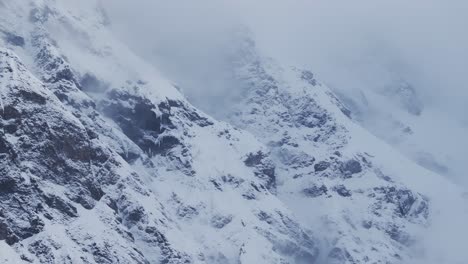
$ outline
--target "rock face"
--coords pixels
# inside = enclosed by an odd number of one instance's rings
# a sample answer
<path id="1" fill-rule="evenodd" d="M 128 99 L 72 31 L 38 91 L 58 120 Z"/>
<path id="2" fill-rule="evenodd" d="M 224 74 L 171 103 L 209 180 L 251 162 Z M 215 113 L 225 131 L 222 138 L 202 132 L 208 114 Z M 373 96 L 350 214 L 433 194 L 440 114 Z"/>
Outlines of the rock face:
<path id="1" fill-rule="evenodd" d="M 345 108 L 327 87 L 315 79 L 312 73 L 292 67 L 288 68 L 282 67 L 271 60 L 256 55 L 240 58 L 234 73 L 246 88 L 246 95 L 230 118 L 232 123 L 254 134 L 268 146 L 276 165 L 277 195 L 305 222 L 320 218 L 325 230 L 323 234 L 317 233 L 329 246 L 321 253 L 323 263 L 393 263 L 404 262 L 411 258 L 405 248 L 414 241 L 410 234 L 414 226 L 424 226 L 428 224 L 430 203 L 427 197 L 417 191 L 408 189 L 402 179 L 406 177 L 404 169 L 390 176 L 384 168 L 386 161 L 378 158 L 382 153 L 368 147 L 369 143 L 363 144 L 356 139 L 373 137 L 360 129 L 350 120 L 350 111 Z M 252 41 L 246 41 L 245 50 L 240 54 L 256 54 L 256 48 Z"/>
<path id="2" fill-rule="evenodd" d="M 314 263 L 318 256 L 318 243 L 309 229 L 299 223 L 282 202 L 273 193 L 276 187 L 275 168 L 264 146 L 249 134 L 212 119 L 190 105 L 171 84 L 142 62 L 127 65 L 123 51 L 113 47 L 104 55 L 100 40 L 93 42 L 90 34 L 105 35 L 109 33 L 98 11 L 77 8 L 70 10 L 66 0 L 52 4 L 27 1 L 9 4 L 1 12 L 6 21 L 1 27 L 8 27 L 7 22 L 16 22 L 24 37 L 23 41 L 8 35 L 0 50 L 1 113 L 0 166 L 0 240 L 7 242 L 2 247 L 11 247 L 15 261 L 41 263 L 250 263 L 251 258 L 262 259 L 264 263 L 292 263 L 299 259 Z M 100 65 L 95 69 L 81 67 L 80 61 L 65 49 L 63 33 L 77 34 L 85 41 L 78 48 L 98 64 L 120 60 L 125 78 L 111 78 L 98 70 L 105 68 Z M 129 74 L 139 67 L 142 73 Z M 21 54 L 27 65 L 15 53 Z M 91 27 L 96 31 L 82 31 Z"/>
<path id="3" fill-rule="evenodd" d="M 76 5 L 64 0 L 0 2 L 0 141 L 0 261 L 7 263 L 266 263 L 395 263 L 413 258 L 406 248 L 415 245 L 414 228 L 423 228 L 430 223 L 431 195 L 405 182 L 405 177 L 426 176 L 426 172 L 415 165 L 404 165 L 411 170 L 391 170 L 393 160 L 401 160 L 397 154 L 381 155 L 387 147 L 351 122 L 350 112 L 310 71 L 281 67 L 271 60 L 257 56 L 253 40 L 247 39 L 234 73 L 243 83 L 247 90 L 228 123 L 215 120 L 194 107 L 157 71 L 125 48 L 107 28 L 107 21 L 95 0 L 85 0 Z"/>

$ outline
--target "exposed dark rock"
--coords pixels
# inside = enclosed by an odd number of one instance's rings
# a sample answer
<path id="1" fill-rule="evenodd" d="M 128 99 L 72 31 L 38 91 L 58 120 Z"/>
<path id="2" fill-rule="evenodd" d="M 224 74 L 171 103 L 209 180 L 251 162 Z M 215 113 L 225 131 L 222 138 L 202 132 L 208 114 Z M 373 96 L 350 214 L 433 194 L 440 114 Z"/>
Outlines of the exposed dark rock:
<path id="1" fill-rule="evenodd" d="M 273 216 L 267 213 L 268 212 L 260 211 L 257 215 L 258 219 L 261 221 L 265 222 L 269 224 L 273 224 L 275 221 L 273 217 L 271 217 Z"/>
<path id="2" fill-rule="evenodd" d="M 4 222 L 0 220 L 0 240 L 5 240 L 9 232 L 8 230 L 8 226 Z"/>
<path id="3" fill-rule="evenodd" d="M 212 179 L 210 181 L 214 186 L 217 190 L 222 191 L 223 191 L 223 190 L 220 183 L 219 184 L 216 180 Z"/>
<path id="4" fill-rule="evenodd" d="M 157 228 L 152 226 L 148 226 L 145 230 L 146 233 L 151 236 L 152 240 L 153 240 L 155 245 L 161 249 L 161 254 L 162 258 L 160 259 L 160 263 L 169 264 L 179 264 L 186 263 L 184 264 L 192 263 L 192 260 L 188 256 L 177 251 L 173 249 L 171 245 L 165 235 L 160 232 Z"/>
<path id="5" fill-rule="evenodd" d="M 63 154 L 68 158 L 75 161 L 79 161 L 88 163 L 91 159 L 91 154 L 93 151 L 90 146 L 86 141 L 84 131 L 80 131 L 79 128 L 75 127 L 70 124 L 66 127 L 62 127 L 62 133 L 50 134 L 48 136 L 50 140 L 49 145 L 50 149 L 46 149 L 46 151 L 50 151 L 48 154 L 52 157 Z"/>
<path id="6" fill-rule="evenodd" d="M 96 263 L 110 264 L 114 263 L 112 255 L 113 256 L 114 255 L 113 253 L 108 251 L 106 246 L 102 247 L 98 245 L 96 244 L 98 243 L 93 243 L 91 246 L 91 252 Z"/>
<path id="7" fill-rule="evenodd" d="M 0 217 L 0 240 L 5 240 L 6 243 L 10 245 L 12 245 L 20 240 L 15 236 L 9 228 L 9 227 Z"/>
<path id="8" fill-rule="evenodd" d="M 168 121 L 167 117 L 164 118 L 156 116 L 156 109 L 154 105 L 146 99 L 140 98 L 138 100 L 132 108 L 126 108 L 120 104 L 107 105 L 104 110 L 106 114 L 115 119 L 122 128 L 123 130 L 129 137 L 134 138 L 141 136 L 136 129 L 141 129 L 159 133 L 165 130 L 161 121 L 161 119 Z M 134 125 L 135 132 L 132 129 L 132 125 Z M 126 99 L 131 100 L 131 97 Z"/>
<path id="9" fill-rule="evenodd" d="M 245 164 L 250 167 L 253 167 L 261 164 L 262 160 L 268 156 L 259 150 L 257 153 L 249 153 L 247 157 L 244 161 Z"/>
<path id="10" fill-rule="evenodd" d="M 81 87 L 73 71 L 66 61 L 66 58 L 52 55 L 53 53 L 50 49 L 51 47 L 47 45 L 42 45 L 40 49 L 36 56 L 36 61 L 40 67 L 42 67 L 45 71 L 49 73 L 48 77 L 45 81 L 48 83 L 55 84 L 62 82 L 76 85 L 77 88 Z M 37 45 L 38 39 L 35 39 L 33 42 Z"/>
<path id="11" fill-rule="evenodd" d="M 16 108 L 15 107 L 10 105 L 6 105 L 2 111 L 0 111 L 0 116 L 5 120 L 15 119 L 19 119 L 22 115 L 20 111 Z"/>
<path id="12" fill-rule="evenodd" d="M 47 240 L 45 241 L 38 240 L 30 244 L 28 248 L 29 252 L 37 256 L 39 259 L 41 263 L 53 263 L 55 262 L 55 258 L 52 252 L 53 248 L 49 244 Z"/>
<path id="13" fill-rule="evenodd" d="M 114 199 L 108 198 L 108 201 L 107 199 L 106 203 L 109 207 L 110 208 L 117 214 L 119 213 L 119 209 L 117 203 Z"/>
<path id="14" fill-rule="evenodd" d="M 76 207 L 75 207 L 69 203 L 68 203 L 61 198 L 57 196 L 53 195 L 44 195 L 43 198 L 45 202 L 48 206 L 57 210 L 61 213 L 67 215 L 71 217 L 76 217 L 78 216 Z"/>
<path id="15" fill-rule="evenodd" d="M 211 221 L 211 225 L 216 228 L 220 229 L 227 225 L 228 224 L 232 221 L 233 217 L 232 215 L 225 215 L 227 216 L 221 215 L 216 215 L 212 217 Z"/>
<path id="16" fill-rule="evenodd" d="M 5 175 L 4 176 L 0 176 L 0 196 L 5 194 L 14 193 L 16 190 L 17 184 L 14 178 L 11 178 Z M 0 171 L 1 173 L 1 169 Z"/>
<path id="17" fill-rule="evenodd" d="M 156 235 L 161 237 L 161 241 L 159 242 L 163 243 L 166 240 L 164 236 L 165 235 L 160 234 L 157 228 L 153 226 L 148 226 L 145 228 L 145 232 L 152 235 Z"/>
<path id="18" fill-rule="evenodd" d="M 71 69 L 65 66 L 64 68 L 59 71 L 56 72 L 55 76 L 52 77 L 49 81 L 53 83 L 61 81 L 68 81 L 77 84 L 78 87 L 79 85 L 75 78 L 75 75 Z"/>
<path id="19" fill-rule="evenodd" d="M 339 194 L 341 196 L 346 197 L 350 197 L 352 195 L 350 190 L 349 190 L 343 185 L 339 185 L 334 187 L 333 186 L 333 190 Z"/>
<path id="20" fill-rule="evenodd" d="M 410 211 L 413 205 L 416 201 L 416 199 L 413 195 L 411 191 L 407 190 L 398 190 L 394 195 L 396 196 L 392 198 L 397 200 L 398 204 L 399 211 L 401 215 L 406 216 Z"/>
<path id="21" fill-rule="evenodd" d="M 330 167 L 330 162 L 324 161 L 320 161 L 318 162 L 314 165 L 314 168 L 317 173 L 318 172 L 323 171 Z"/>
<path id="22" fill-rule="evenodd" d="M 84 207 L 84 208 L 89 210 L 95 207 L 96 202 L 91 196 L 90 191 L 82 187 L 74 187 L 77 189 L 72 192 L 67 194 L 68 198 L 74 202 L 79 204 Z"/>
<path id="23" fill-rule="evenodd" d="M 244 181 L 243 179 L 234 177 L 233 175 L 229 174 L 227 175 L 225 175 L 221 176 L 221 181 L 222 179 L 223 183 L 228 184 L 234 187 L 239 187 Z"/>
<path id="24" fill-rule="evenodd" d="M 383 194 L 383 197 L 379 198 L 383 202 L 394 204 L 396 208 L 397 213 L 402 217 L 417 217 L 421 215 L 424 219 L 428 217 L 428 203 L 427 199 L 418 194 L 415 194 L 411 191 L 407 189 L 398 189 L 394 187 L 381 187 L 373 189 L 379 194 Z"/>
<path id="25" fill-rule="evenodd" d="M 132 224 L 134 224 L 140 221 L 145 217 L 145 213 L 144 208 L 140 207 L 136 207 L 128 212 L 127 211 L 126 220 Z"/>
<path id="26" fill-rule="evenodd" d="M 351 118 L 351 114 L 352 114 L 351 110 L 350 110 L 347 108 L 343 106 L 341 108 L 340 106 L 340 111 L 346 116 L 349 118 Z"/>
<path id="27" fill-rule="evenodd" d="M 328 120 L 328 116 L 324 113 L 308 112 L 303 113 L 302 112 L 300 116 L 298 116 L 297 122 L 302 125 L 309 128 L 320 127 L 324 125 L 327 121 Z"/>
<path id="28" fill-rule="evenodd" d="M 323 185 L 319 187 L 314 185 L 314 186 L 303 189 L 302 191 L 307 197 L 311 197 L 314 198 L 323 195 L 327 194 L 328 189 L 327 188 L 325 185 Z"/>
<path id="29" fill-rule="evenodd" d="M 126 161 L 131 164 L 132 164 L 141 157 L 140 153 L 131 151 L 126 151 L 124 152 L 120 152 L 119 155 Z"/>
<path id="30" fill-rule="evenodd" d="M 256 196 L 252 190 L 250 190 L 246 191 L 246 192 L 242 194 L 242 197 L 246 199 L 247 200 L 255 200 L 256 198 Z"/>
<path id="31" fill-rule="evenodd" d="M 198 210 L 195 207 L 189 206 L 180 205 L 177 211 L 178 216 L 184 218 L 191 218 L 198 215 L 199 214 Z"/>
<path id="32" fill-rule="evenodd" d="M 89 182 L 87 185 L 87 189 L 90 193 L 91 197 L 97 201 L 99 201 L 104 195 L 105 194 L 101 187 L 95 182 Z"/>
<path id="33" fill-rule="evenodd" d="M 244 161 L 244 163 L 246 166 L 255 168 L 254 173 L 258 178 L 262 179 L 265 183 L 265 187 L 272 192 L 276 192 L 276 185 L 275 166 L 265 153 L 259 151 L 256 153 L 249 153 L 247 157 Z"/>
<path id="34" fill-rule="evenodd" d="M 367 229 L 370 229 L 373 225 L 372 221 L 363 221 L 362 224 L 363 227 Z"/>
<path id="35" fill-rule="evenodd" d="M 41 232 L 44 228 L 44 224 L 42 220 L 36 216 L 31 214 L 33 212 L 29 212 L 28 211 L 29 215 L 20 217 L 24 219 L 2 219 L 0 216 L 0 240 L 4 240 L 10 245 L 14 244 L 22 240 L 30 237 Z M 24 220 L 27 224 L 24 222 L 20 222 Z"/>
<path id="36" fill-rule="evenodd" d="M 340 170 L 344 175 L 345 177 L 349 177 L 354 174 L 356 174 L 362 172 L 362 167 L 359 161 L 352 159 L 353 160 L 349 160 L 341 164 L 340 169 Z"/>
<path id="37" fill-rule="evenodd" d="M 46 103 L 46 98 L 40 94 L 29 91 L 23 90 L 19 90 L 18 93 L 21 98 L 30 102 L 42 105 Z"/>
<path id="38" fill-rule="evenodd" d="M 22 239 L 25 239 L 30 237 L 41 232 L 43 230 L 44 226 L 44 224 L 42 220 L 36 216 L 32 218 L 31 217 L 29 224 L 30 226 L 23 229 L 21 233 L 19 233 L 19 237 Z"/>
<path id="39" fill-rule="evenodd" d="M 151 103 L 148 99 L 112 90 L 109 94 L 110 100 L 102 102 L 101 107 L 103 112 L 117 123 L 125 134 L 139 146 L 142 150 L 151 155 L 165 155 L 170 150 L 176 146 L 181 144 L 178 138 L 168 135 L 163 135 L 166 130 L 175 128 L 169 117 L 170 109 L 169 103 L 162 103 L 157 106 Z M 156 116 L 156 112 L 161 112 L 160 116 Z"/>
<path id="40" fill-rule="evenodd" d="M 303 70 L 301 75 L 301 79 L 309 83 L 310 85 L 315 86 L 317 85 L 317 82 L 312 72 L 305 70 Z"/>
<path id="41" fill-rule="evenodd" d="M 41 46 L 35 41 L 33 52 L 38 52 L 35 63 L 45 85 L 27 89 L 29 84 L 8 91 L 8 104 L 1 113 L 1 133 L 11 133 L 15 137 L 0 135 L 0 239 L 10 244 L 21 242 L 17 249 L 26 248 L 42 263 L 72 263 L 72 258 L 59 259 L 67 250 L 57 250 L 65 245 L 47 239 L 49 232 L 36 241 L 32 239 L 21 241 L 41 232 L 44 228 L 44 218 L 65 227 L 67 234 L 84 252 L 81 262 L 114 263 L 149 263 L 135 245 L 144 249 L 159 248 L 160 259 L 153 262 L 170 264 L 191 263 L 190 257 L 178 252 L 170 242 L 177 234 L 170 231 L 180 223 L 178 217 L 191 224 L 190 220 L 207 211 L 204 201 L 191 206 L 179 201 L 176 214 L 171 209 L 166 211 L 166 192 L 155 195 L 145 185 L 147 177 L 176 174 L 174 184 L 193 184 L 195 192 L 203 190 L 205 181 L 213 175 L 196 175 L 191 166 L 191 146 L 187 144 L 198 130 L 189 130 L 195 126 L 204 127 L 213 125 L 213 121 L 182 100 L 165 100 L 156 96 L 150 100 L 138 92 L 149 83 L 141 80 L 130 82 L 132 86 L 109 91 L 110 86 L 91 73 L 80 76 L 60 52 L 61 47 L 48 40 Z M 246 199 L 255 201 L 245 201 L 247 218 L 259 212 L 247 222 L 239 220 L 249 234 L 258 234 L 271 241 L 271 249 L 295 263 L 315 263 L 318 253 L 314 240 L 296 221 L 280 211 L 262 205 L 262 201 L 270 199 L 267 189 L 274 193 L 276 186 L 275 167 L 268 154 L 260 151 L 248 154 L 243 161 L 257 177 L 246 182 L 223 171 L 227 175 L 210 181 L 217 189 L 240 194 Z M 272 115 L 272 126 L 305 129 L 307 135 L 281 133 L 270 138 L 279 146 L 296 151 L 284 160 L 282 169 L 303 169 L 300 174 L 311 175 L 315 159 L 299 150 L 302 135 L 310 143 L 325 141 L 339 129 L 332 116 L 316 102 L 306 96 L 296 100 L 281 91 L 280 83 L 257 65 L 262 84 L 256 93 L 262 97 L 275 93 L 275 100 L 288 102 L 278 115 Z M 427 214 L 426 201 L 417 194 L 386 190 L 371 197 L 395 206 L 401 216 Z M 105 236 L 115 231 L 116 240 L 97 239 L 89 230 L 79 230 L 78 211 L 75 205 L 80 203 L 86 210 L 91 208 L 106 203 L 114 212 L 104 206 L 88 212 L 97 216 L 106 224 Z M 340 169 L 346 175 L 358 173 L 368 164 L 352 160 L 340 165 L 341 154 L 336 154 L 314 165 L 315 172 Z M 233 215 L 214 215 L 208 224 L 222 232 L 221 228 L 238 228 L 232 223 Z M 221 125 L 213 128 L 210 132 L 225 130 L 217 135 L 236 149 L 237 134 Z M 334 248 L 328 257 L 343 263 L 355 263 L 346 249 Z M 303 194 L 309 197 L 327 196 L 328 190 L 324 184 L 303 189 Z M 46 8 L 33 10 L 30 18 L 35 24 L 45 22 L 50 14 Z M 399 226 L 386 230 L 377 224 L 375 228 L 382 228 L 394 241 L 405 241 Z M 98 105 L 82 92 L 109 92 Z M 311 72 L 303 71 L 301 78 L 313 86 L 318 85 Z M 341 184 L 331 189 L 345 198 L 352 193 Z M 261 104 L 247 108 L 254 114 L 268 114 Z M 134 261 L 122 260 L 120 256 L 134 254 L 141 256 Z M 26 40 L 20 38 L 9 42 L 22 46 Z M 182 179 L 179 172 L 198 177 Z M 220 253 L 218 259 L 223 263 L 229 260 Z M 101 118 L 99 110 L 115 122 Z M 148 174 L 141 175 L 142 166 L 146 166 Z M 320 179 L 333 186 L 332 180 L 339 179 Z M 341 149 L 335 145 L 330 145 L 331 150 Z M 162 185 L 173 179 L 163 178 Z M 129 249 L 121 254 L 115 249 Z M 44 188 L 55 194 L 44 194 Z M 14 66 L 5 71 L 13 72 Z M 122 156 L 129 164 L 123 161 L 118 155 Z M 66 16 L 62 21 L 67 26 Z M 115 129 L 114 122 L 121 129 Z M 358 189 L 352 194 L 358 196 Z M 71 229 L 66 227 L 72 221 Z"/>
<path id="42" fill-rule="evenodd" d="M 157 143 L 157 148 L 152 148 L 150 149 L 151 153 L 159 154 L 160 153 L 165 153 L 170 150 L 176 146 L 180 144 L 180 143 L 179 139 L 173 136 L 167 135 L 169 136 L 163 136 L 159 137 L 159 141 Z"/>

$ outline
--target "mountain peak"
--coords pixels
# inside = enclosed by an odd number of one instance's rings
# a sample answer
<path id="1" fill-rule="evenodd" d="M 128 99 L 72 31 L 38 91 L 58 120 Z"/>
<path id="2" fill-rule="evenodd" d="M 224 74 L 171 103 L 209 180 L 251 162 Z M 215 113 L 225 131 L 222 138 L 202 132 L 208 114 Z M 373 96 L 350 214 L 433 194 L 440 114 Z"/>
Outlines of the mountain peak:
<path id="1" fill-rule="evenodd" d="M 461 190 L 442 177 L 419 166 L 361 127 L 351 109 L 310 70 L 284 65 L 265 55 L 255 43 L 253 34 L 243 28 L 232 35 L 234 48 L 229 52 L 228 76 L 240 91 L 225 109 L 224 121 L 220 121 L 192 105 L 177 86 L 146 58 L 139 56 L 115 35 L 98 1 L 87 0 L 74 3 L 51 1 L 0 2 L 0 196 L 0 260 L 6 263 L 279 263 L 407 263 L 424 257 L 434 244 L 426 243 L 424 233 L 448 223 L 458 226 L 466 216 Z M 414 95 L 408 85 L 392 91 L 405 104 Z M 456 221 L 446 221 L 444 215 L 456 215 Z M 453 206 L 444 208 L 449 201 Z"/>

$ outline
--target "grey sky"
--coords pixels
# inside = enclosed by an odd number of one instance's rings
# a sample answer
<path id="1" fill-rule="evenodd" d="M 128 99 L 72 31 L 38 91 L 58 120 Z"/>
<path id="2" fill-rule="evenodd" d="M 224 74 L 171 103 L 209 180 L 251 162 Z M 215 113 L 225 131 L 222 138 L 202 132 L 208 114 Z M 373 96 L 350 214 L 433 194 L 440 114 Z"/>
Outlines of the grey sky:
<path id="1" fill-rule="evenodd" d="M 390 78 L 396 76 L 406 80 L 414 86 L 427 107 L 431 107 L 453 122 L 462 124 L 468 128 L 468 81 L 468 0 L 357 0 L 353 1 L 335 0 L 229 0 L 172 1 L 152 0 L 101 0 L 109 14 L 114 28 L 124 40 L 140 55 L 148 59 L 182 87 L 193 103 L 212 114 L 217 112 L 219 105 L 212 102 L 219 102 L 222 107 L 236 96 L 236 85 L 226 79 L 227 54 L 231 44 L 230 34 L 238 25 L 246 25 L 252 32 L 261 51 L 285 63 L 307 67 L 317 74 L 319 79 L 338 91 L 353 96 L 358 89 L 368 90 L 377 89 L 387 84 Z M 446 216 L 440 216 L 439 223 L 428 236 L 427 243 L 435 248 L 443 246 L 448 249 L 460 247 L 464 242 L 452 240 L 460 227 L 445 227 Z M 466 157 L 466 150 L 454 149 L 467 144 L 467 139 L 453 137 L 441 128 L 440 138 L 436 134 L 437 141 L 447 141 L 455 156 Z M 453 164 L 460 165 L 460 171 L 465 172 L 466 159 L 461 158 Z M 462 257 L 465 252 L 451 250 Z M 440 125 L 434 119 L 434 127 Z M 435 140 L 428 138 L 428 144 Z"/>
<path id="2" fill-rule="evenodd" d="M 109 11 L 115 27 L 127 40 L 132 39 L 131 46 L 144 56 L 153 58 L 155 64 L 171 75 L 172 68 L 177 68 L 180 74 L 191 77 L 172 76 L 176 79 L 196 79 L 201 68 L 213 73 L 223 61 L 222 55 L 227 44 L 226 38 L 230 29 L 239 24 L 247 25 L 254 33 L 257 43 L 270 55 L 290 63 L 310 67 L 323 80 L 337 89 L 347 89 L 378 86 L 385 80 L 386 71 L 390 69 L 413 83 L 428 103 L 435 103 L 462 117 L 461 111 L 467 111 L 465 102 L 467 86 L 465 77 L 468 73 L 468 18 L 465 14 L 468 10 L 468 2 L 459 0 L 419 0 L 409 1 L 399 0 L 385 1 L 360 0 L 354 1 L 322 0 L 307 1 L 303 0 L 279 1 L 216 0 L 185 1 L 135 0 L 136 1 L 117 0 L 113 1 L 102 1 Z M 188 81 L 182 81 L 186 89 L 198 89 L 196 95 L 223 94 L 222 87 L 208 89 L 196 88 Z"/>

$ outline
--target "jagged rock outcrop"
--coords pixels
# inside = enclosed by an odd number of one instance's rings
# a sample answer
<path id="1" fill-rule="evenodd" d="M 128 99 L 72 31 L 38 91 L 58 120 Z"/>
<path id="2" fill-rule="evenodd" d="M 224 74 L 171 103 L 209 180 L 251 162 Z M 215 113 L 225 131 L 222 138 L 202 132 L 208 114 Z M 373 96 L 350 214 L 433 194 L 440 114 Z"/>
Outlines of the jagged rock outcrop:
<path id="1" fill-rule="evenodd" d="M 1 157 L 0 195 L 4 201 L 0 206 L 0 240 L 5 241 L 12 259 L 37 263 L 249 263 L 244 254 L 267 263 L 290 263 L 300 258 L 314 263 L 318 255 L 317 242 L 310 231 L 299 224 L 281 201 L 271 194 L 275 187 L 274 167 L 264 153 L 259 159 L 252 156 L 265 152 L 264 147 L 249 134 L 212 119 L 191 106 L 172 85 L 161 77 L 154 78 L 155 71 L 142 68 L 142 72 L 118 82 L 94 69 L 80 67 L 69 55 L 58 34 L 52 37 L 50 25 L 62 27 L 85 38 L 89 33 L 81 29 L 90 23 L 96 26 L 96 34 L 108 34 L 106 27 L 100 21 L 98 12 L 88 19 L 79 19 L 83 14 L 79 8 L 72 10 L 76 18 L 67 14 L 65 1 L 54 1 L 55 6 L 46 1 L 39 3 L 8 3 L 10 21 L 16 18 L 24 35 L 24 45 L 15 45 L 9 39 L 0 50 L 1 94 L 2 101 L 0 149 Z M 100 63 L 107 60 L 106 56 L 82 49 L 83 54 L 91 54 L 91 60 Z M 119 69 L 126 73 L 137 67 L 145 67 L 137 62 Z M 87 48 L 101 49 L 100 44 L 89 40 Z M 13 50 L 22 55 L 29 64 L 24 64 Z M 243 247 L 255 242 L 255 249 Z M 114 53 L 119 60 L 118 50 Z"/>
<path id="2" fill-rule="evenodd" d="M 235 66 L 234 74 L 243 85 L 246 95 L 230 118 L 234 124 L 253 133 L 269 147 L 276 169 L 276 175 L 278 184 L 277 193 L 295 213 L 308 221 L 312 224 L 325 226 L 324 239 L 330 241 L 322 259 L 326 263 L 395 263 L 408 260 L 410 254 L 405 250 L 413 241 L 410 232 L 414 225 L 428 226 L 430 202 L 427 197 L 416 191 L 408 189 L 403 182 L 387 175 L 381 161 L 364 145 L 355 138 L 372 136 L 365 131 L 357 129 L 351 118 L 351 113 L 326 86 L 316 80 L 312 72 L 294 68 L 285 68 L 277 65 L 275 61 L 256 55 L 254 41 L 248 40 L 241 47 L 248 50 L 238 53 L 250 55 L 241 58 Z M 398 179 L 407 175 L 393 175 Z"/>
<path id="3" fill-rule="evenodd" d="M 354 123 L 352 112 L 310 71 L 279 66 L 274 60 L 259 56 L 252 39 L 243 37 L 240 51 L 234 54 L 234 74 L 245 93 L 227 122 L 216 121 L 190 104 L 178 90 L 153 67 L 130 51 L 109 29 L 109 22 L 97 0 L 82 0 L 79 4 L 64 0 L 0 1 L 0 200 L 0 262 L 9 263 L 240 263 L 244 264 L 327 263 L 394 263 L 410 261 L 414 256 L 407 249 L 418 244 L 416 234 L 431 224 L 431 214 L 441 203 L 437 192 L 415 183 L 422 179 L 457 193 L 451 185 L 407 160 Z"/>

